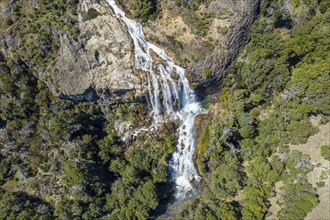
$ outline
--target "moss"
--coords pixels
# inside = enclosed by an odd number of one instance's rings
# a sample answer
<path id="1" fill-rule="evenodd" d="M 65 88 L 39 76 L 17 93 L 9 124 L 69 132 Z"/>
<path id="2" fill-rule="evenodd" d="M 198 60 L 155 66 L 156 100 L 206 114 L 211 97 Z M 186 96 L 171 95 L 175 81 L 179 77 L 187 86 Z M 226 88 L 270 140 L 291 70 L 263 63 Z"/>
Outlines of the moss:
<path id="1" fill-rule="evenodd" d="M 325 181 L 318 181 L 317 183 L 316 181 L 316 186 L 317 188 L 321 188 L 325 186 Z"/>
<path id="2" fill-rule="evenodd" d="M 214 44 L 208 40 L 207 40 L 203 41 L 204 48 L 205 47 L 210 50 L 213 50 L 214 48 Z"/>
<path id="3" fill-rule="evenodd" d="M 197 144 L 198 156 L 201 156 L 205 154 L 208 143 L 209 145 L 210 137 L 210 126 L 208 125 L 204 127 L 203 128 L 202 133 L 198 146 Z"/>
<path id="4" fill-rule="evenodd" d="M 260 114 L 260 110 L 257 108 L 255 108 L 251 110 L 251 115 L 254 117 L 258 117 Z"/>
<path id="5" fill-rule="evenodd" d="M 7 26 L 11 26 L 13 23 L 13 21 L 9 18 L 7 18 L 5 19 L 5 23 Z"/>
<path id="6" fill-rule="evenodd" d="M 320 122 L 320 124 L 324 125 L 328 123 L 330 121 L 329 116 L 322 116 Z"/>

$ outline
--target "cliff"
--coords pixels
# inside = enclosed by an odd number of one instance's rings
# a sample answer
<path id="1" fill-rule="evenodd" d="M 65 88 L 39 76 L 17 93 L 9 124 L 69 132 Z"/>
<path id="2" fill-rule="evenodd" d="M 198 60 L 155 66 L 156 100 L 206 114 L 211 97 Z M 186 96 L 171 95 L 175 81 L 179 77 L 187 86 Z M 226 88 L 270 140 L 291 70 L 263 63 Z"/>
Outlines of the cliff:
<path id="1" fill-rule="evenodd" d="M 72 11 L 75 6 L 78 13 L 76 19 L 72 22 L 75 32 L 70 31 L 68 26 L 48 28 L 49 38 L 45 43 L 39 41 L 39 34 L 32 43 L 35 47 L 31 48 L 40 51 L 40 57 L 46 57 L 44 62 L 40 63 L 39 59 L 32 59 L 28 56 L 22 59 L 31 67 L 36 68 L 35 75 L 46 83 L 54 95 L 75 100 L 85 100 L 94 101 L 105 94 L 113 103 L 140 99 L 146 95 L 146 75 L 134 68 L 134 56 L 132 52 L 132 43 L 126 28 L 117 18 L 113 17 L 111 9 L 106 1 L 80 1 L 78 5 L 72 5 Z M 190 81 L 199 86 L 208 86 L 209 82 L 222 77 L 227 66 L 237 55 L 240 48 L 246 41 L 249 28 L 256 16 L 259 2 L 250 0 L 242 1 L 220 0 L 200 3 L 196 9 L 189 5 L 183 11 L 183 6 L 176 4 L 172 1 L 159 3 L 160 11 L 157 18 L 149 20 L 144 26 L 144 30 L 149 41 L 153 42 L 166 50 L 181 66 L 186 67 Z M 17 10 L 18 4 L 13 1 L 1 3 L 2 9 L 0 13 L 1 17 L 13 17 L 14 24 L 7 29 L 1 31 L 1 36 L 0 44 L 3 52 L 9 56 L 15 53 L 20 53 L 22 42 L 30 41 L 27 36 L 23 35 L 17 30 L 22 22 L 23 18 L 15 18 L 11 11 Z M 19 10 L 38 10 L 39 4 L 37 0 L 24 3 L 26 9 Z M 129 8 L 130 2 L 128 1 L 122 4 L 130 12 Z M 30 52 L 31 49 L 29 43 L 25 51 Z M 49 53 L 53 59 L 48 60 Z M 51 41 L 53 47 L 48 46 Z M 73 19 L 71 14 L 68 18 Z"/>

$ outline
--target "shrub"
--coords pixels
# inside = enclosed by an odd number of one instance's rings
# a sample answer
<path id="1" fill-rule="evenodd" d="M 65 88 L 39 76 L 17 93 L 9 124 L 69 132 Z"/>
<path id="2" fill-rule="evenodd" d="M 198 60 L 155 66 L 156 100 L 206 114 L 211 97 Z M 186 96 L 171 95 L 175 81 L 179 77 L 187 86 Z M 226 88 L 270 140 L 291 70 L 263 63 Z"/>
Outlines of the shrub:
<path id="1" fill-rule="evenodd" d="M 11 26 L 13 23 L 13 21 L 9 18 L 7 18 L 5 19 L 5 23 L 7 26 Z"/>
<path id="2" fill-rule="evenodd" d="M 209 68 L 205 68 L 203 71 L 203 75 L 206 77 L 208 77 L 212 75 L 212 70 Z"/>
<path id="3" fill-rule="evenodd" d="M 308 212 L 309 212 L 317 205 L 318 201 L 318 197 L 315 191 L 312 187 L 312 185 L 307 182 L 303 181 L 304 182 L 293 183 L 288 185 L 284 187 L 283 198 L 283 208 L 278 212 L 278 216 L 280 220 L 289 219 L 304 219 Z"/>
<path id="4" fill-rule="evenodd" d="M 143 23 L 147 22 L 150 18 L 151 19 L 153 15 L 155 15 L 157 7 L 156 4 L 156 2 L 152 0 L 133 0 L 131 4 L 132 9 L 132 13 L 135 18 L 137 18 Z"/>
<path id="5" fill-rule="evenodd" d="M 89 12 L 83 12 L 82 17 L 83 22 L 94 19 L 100 15 L 100 14 L 96 9 L 92 8 L 87 11 Z"/>
<path id="6" fill-rule="evenodd" d="M 327 160 L 329 160 L 330 162 L 330 145 L 324 145 L 322 146 L 321 147 L 321 156 Z"/>

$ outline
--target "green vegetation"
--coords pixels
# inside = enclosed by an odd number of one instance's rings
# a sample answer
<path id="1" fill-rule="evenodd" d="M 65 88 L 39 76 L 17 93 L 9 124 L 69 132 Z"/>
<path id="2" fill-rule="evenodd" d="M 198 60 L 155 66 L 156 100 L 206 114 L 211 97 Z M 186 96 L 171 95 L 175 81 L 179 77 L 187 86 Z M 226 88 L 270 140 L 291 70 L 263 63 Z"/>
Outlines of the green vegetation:
<path id="1" fill-rule="evenodd" d="M 280 182 L 284 185 L 281 189 L 280 197 L 277 201 L 281 208 L 277 215 L 278 219 L 302 219 L 318 204 L 318 196 L 314 188 L 307 180 L 306 176 L 313 168 L 309 157 L 297 151 L 290 151 L 288 144 L 297 144 L 306 142 L 309 136 L 316 133 L 317 129 L 311 124 L 309 117 L 313 115 L 323 115 L 322 124 L 327 123 L 330 107 L 328 86 L 330 82 L 329 55 L 329 12 L 318 13 L 308 18 L 303 25 L 294 27 L 290 16 L 283 17 L 278 14 L 281 10 L 279 1 L 271 1 L 267 7 L 273 7 L 276 12 L 271 16 L 265 17 L 261 16 L 255 23 L 250 34 L 251 38 L 240 56 L 228 69 L 228 75 L 223 81 L 219 99 L 214 101 L 211 107 L 212 119 L 203 128 L 197 149 L 197 158 L 196 162 L 198 170 L 207 183 L 201 195 L 186 205 L 178 218 L 189 216 L 196 219 L 263 219 L 269 215 L 269 198 L 276 196 L 275 183 Z M 285 40 L 277 28 L 285 28 L 289 33 L 290 37 Z M 225 203 L 232 205 L 219 215 L 220 205 Z M 328 146 L 323 146 L 322 154 L 327 158 Z"/>
<path id="2" fill-rule="evenodd" d="M 226 34 L 228 32 L 228 28 L 227 27 L 223 27 L 219 26 L 217 29 L 218 33 L 222 34 Z"/>
<path id="3" fill-rule="evenodd" d="M 190 19 L 192 19 L 192 23 L 196 31 L 196 34 L 203 36 L 205 36 L 206 35 L 210 25 L 209 17 L 210 19 L 211 15 L 207 14 L 200 15 L 196 14 Z"/>
<path id="4" fill-rule="evenodd" d="M 327 160 L 329 160 L 330 162 L 330 146 L 328 145 L 325 145 L 321 146 L 321 156 Z"/>
<path id="5" fill-rule="evenodd" d="M 82 20 L 85 21 L 91 20 L 94 19 L 100 15 L 100 13 L 95 9 L 92 8 L 90 9 L 86 12 L 83 12 L 82 15 Z"/>
<path id="6" fill-rule="evenodd" d="M 214 13 L 199 13 L 198 10 L 200 6 L 206 3 L 206 1 L 200 0 L 192 0 L 188 1 L 186 0 L 174 1 L 172 0 L 167 2 L 170 11 L 174 11 L 174 13 L 179 13 L 186 22 L 186 23 L 190 25 L 195 34 L 202 36 L 205 36 L 207 33 L 210 25 L 210 21 L 212 17 L 216 17 L 218 15 Z M 175 5 L 175 7 L 172 6 Z"/>
<path id="7" fill-rule="evenodd" d="M 176 146 L 175 123 L 168 123 L 160 127 L 157 133 L 143 131 L 137 136 L 124 136 L 127 132 L 146 125 L 150 120 L 145 103 L 125 103 L 107 106 L 101 103 L 75 102 L 54 97 L 45 84 L 35 77 L 41 71 L 52 71 L 46 67 L 54 63 L 59 46 L 58 33 L 66 33 L 76 37 L 78 33 L 75 8 L 78 1 L 51 1 L 39 0 L 39 8 L 27 7 L 20 1 L 14 2 L 12 20 L 4 19 L 1 23 L 2 31 L 10 26 L 13 31 L 12 37 L 20 39 L 18 45 L 10 45 L 10 50 L 7 54 L 0 53 L 0 214 L 4 219 L 142 219 L 155 218 L 163 213 L 173 194 L 174 187 L 168 180 L 168 161 Z M 275 215 L 280 219 L 302 219 L 318 204 L 318 196 L 315 189 L 307 180 L 307 174 L 314 169 L 309 156 L 290 149 L 289 145 L 303 143 L 318 130 L 310 122 L 310 116 L 322 115 L 321 124 L 328 123 L 330 114 L 329 85 L 330 41 L 329 23 L 330 13 L 327 1 L 319 1 L 312 5 L 304 1 L 294 1 L 294 9 L 300 13 L 299 18 L 283 9 L 283 1 L 270 0 L 261 2 L 260 15 L 252 28 L 249 41 L 238 58 L 228 67 L 226 76 L 222 81 L 220 94 L 210 97 L 210 119 L 202 127 L 195 157 L 197 169 L 202 179 L 200 195 L 183 203 L 174 219 L 263 219 L 270 214 L 270 198 L 276 196 L 280 210 Z M 203 1 L 183 1 L 176 1 L 183 13 L 193 12 L 184 19 L 192 19 L 195 32 L 203 36 L 207 32 L 209 17 L 217 15 L 193 13 Z M 157 14 L 156 1 L 132 1 L 133 15 L 145 23 Z M 320 146 L 322 157 L 330 161 L 330 146 Z M 99 14 L 94 9 L 83 14 L 84 20 L 96 18 Z M 135 91 L 127 91 L 124 98 L 130 101 L 135 97 Z M 212 47 L 213 41 L 204 41 L 205 47 Z M 209 76 L 213 71 L 205 69 L 202 74 Z M 323 177 L 315 186 L 324 187 Z M 225 11 L 221 16 L 230 16 L 230 12 Z M 274 186 L 282 185 L 279 190 Z M 283 30 L 288 33 L 284 37 Z"/>
<path id="8" fill-rule="evenodd" d="M 1 199 L 0 208 L 0 214 L 3 219 L 9 219 L 7 220 L 14 219 L 52 219 L 52 213 L 53 211 L 51 206 L 38 198 L 33 197 L 28 195 L 24 193 L 12 193 L 6 192 L 0 188 L 0 195 Z"/>
<path id="9" fill-rule="evenodd" d="M 133 16 L 138 19 L 143 23 L 147 22 L 150 19 L 155 17 L 157 12 L 157 2 L 154 0 L 133 0 L 131 4 L 131 8 Z"/>
<path id="10" fill-rule="evenodd" d="M 318 201 L 315 190 L 313 189 L 312 185 L 307 182 L 300 182 L 296 183 L 290 183 L 284 187 L 284 192 L 282 208 L 278 214 L 279 219 L 303 219 L 307 214 L 309 212 L 315 207 Z"/>
<path id="11" fill-rule="evenodd" d="M 98 105 L 90 103 L 74 103 L 70 101 L 60 100 L 52 95 L 45 85 L 34 77 L 25 63 L 20 60 L 9 60 L 1 54 L 0 96 L 2 101 L 0 105 L 1 128 L 4 129 L 0 137 L 1 148 L 10 150 L 0 152 L 0 184 L 5 188 L 11 189 L 25 187 L 29 194 L 41 196 L 49 205 L 49 209 L 46 214 L 60 218 L 68 219 L 80 217 L 84 219 L 99 218 L 109 214 L 111 218 L 145 219 L 158 207 L 160 201 L 166 201 L 172 194 L 172 188 L 167 184 L 168 176 L 168 158 L 175 150 L 175 144 L 172 136 L 173 130 L 167 129 L 157 138 L 148 138 L 144 137 L 125 143 L 114 133 L 114 126 L 115 120 L 123 120 L 134 123 L 143 122 L 145 111 L 139 103 L 127 104 L 121 104 L 112 109 L 101 109 Z M 39 216 L 35 211 L 22 207 L 23 212 L 14 211 L 10 206 L 1 210 L 4 216 L 11 215 L 16 217 L 28 215 Z M 19 172 L 30 180 L 24 185 L 24 179 L 16 178 Z M 5 205 L 13 203 L 6 199 Z M 167 194 L 162 193 L 164 189 L 168 190 Z M 106 116 L 103 112 L 111 111 Z M 13 194 L 6 194 L 12 198 Z"/>
<path id="12" fill-rule="evenodd" d="M 208 77 L 212 75 L 212 70 L 208 68 L 207 68 L 203 70 L 203 75 L 206 77 Z"/>
<path id="13" fill-rule="evenodd" d="M 7 27 L 12 24 L 16 24 L 12 28 L 11 38 L 19 39 L 15 45 L 11 45 L 10 50 L 13 55 L 18 57 L 29 65 L 29 67 L 34 68 L 36 72 L 41 70 L 48 72 L 55 71 L 51 68 L 46 69 L 48 66 L 55 63 L 55 59 L 59 46 L 59 34 L 66 32 L 73 36 L 75 39 L 78 37 L 79 31 L 77 27 L 78 21 L 77 19 L 78 15 L 76 9 L 77 2 L 72 0 L 56 1 L 40 0 L 38 3 L 38 7 L 31 5 L 31 3 L 23 1 L 17 1 L 13 4 L 12 9 L 13 20 L 7 19 L 6 23 Z M 1 29 L 5 29 L 2 26 Z"/>

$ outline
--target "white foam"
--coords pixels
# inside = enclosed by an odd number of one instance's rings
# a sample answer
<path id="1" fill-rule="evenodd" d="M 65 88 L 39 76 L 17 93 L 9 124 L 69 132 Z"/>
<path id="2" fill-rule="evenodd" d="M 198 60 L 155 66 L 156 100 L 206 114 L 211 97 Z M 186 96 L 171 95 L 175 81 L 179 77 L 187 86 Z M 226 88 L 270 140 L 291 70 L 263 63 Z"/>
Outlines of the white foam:
<path id="1" fill-rule="evenodd" d="M 115 16 L 126 24 L 129 33 L 134 43 L 136 68 L 148 72 L 148 83 L 149 97 L 152 109 L 152 113 L 154 121 L 153 127 L 162 120 L 163 116 L 167 115 L 171 119 L 179 118 L 182 122 L 181 126 L 178 129 L 179 138 L 176 152 L 172 156 L 170 160 L 170 179 L 176 183 L 176 198 L 179 200 L 185 199 L 189 194 L 195 193 L 194 185 L 199 182 L 200 177 L 198 175 L 192 159 L 195 150 L 194 127 L 194 120 L 197 115 L 201 113 L 202 109 L 199 103 L 195 99 L 194 91 L 190 87 L 189 82 L 185 76 L 185 70 L 174 63 L 173 59 L 168 56 L 164 50 L 149 42 L 145 39 L 141 25 L 137 22 L 126 17 L 125 12 L 118 7 L 114 0 L 107 0 L 113 9 Z M 162 59 L 161 63 L 153 59 L 150 51 L 153 51 L 158 57 Z M 178 74 L 178 80 L 173 80 L 171 75 Z M 144 129 L 134 134 L 136 135 L 146 129 Z M 173 105 L 176 101 L 176 106 Z M 162 92 L 162 98 L 160 95 Z"/>

